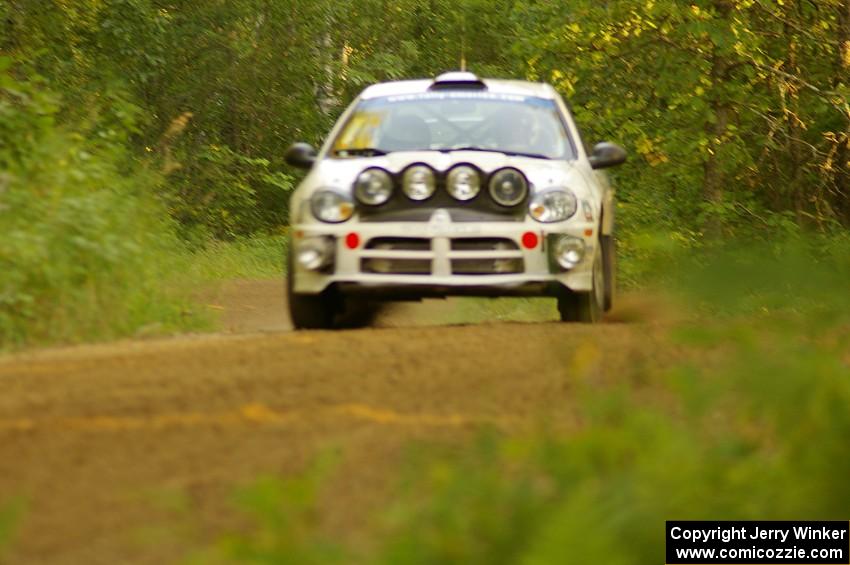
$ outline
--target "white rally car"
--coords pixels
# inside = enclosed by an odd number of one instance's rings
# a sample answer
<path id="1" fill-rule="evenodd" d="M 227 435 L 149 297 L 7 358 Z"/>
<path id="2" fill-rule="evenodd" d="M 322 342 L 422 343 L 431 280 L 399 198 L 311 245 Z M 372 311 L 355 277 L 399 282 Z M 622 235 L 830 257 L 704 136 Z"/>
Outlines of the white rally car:
<path id="1" fill-rule="evenodd" d="M 623 163 L 627 153 L 615 144 L 601 143 L 588 153 L 567 105 L 549 84 L 481 79 L 470 73 L 454 72 L 429 80 L 391 82 L 368 87 L 343 114 L 320 151 L 298 142 L 286 154 L 288 164 L 310 170 L 290 202 L 291 235 L 287 285 L 291 318 L 296 328 L 332 328 L 348 312 L 370 301 L 463 295 L 482 296 L 555 296 L 562 320 L 596 322 L 612 304 L 615 282 L 614 191 L 602 169 Z"/>

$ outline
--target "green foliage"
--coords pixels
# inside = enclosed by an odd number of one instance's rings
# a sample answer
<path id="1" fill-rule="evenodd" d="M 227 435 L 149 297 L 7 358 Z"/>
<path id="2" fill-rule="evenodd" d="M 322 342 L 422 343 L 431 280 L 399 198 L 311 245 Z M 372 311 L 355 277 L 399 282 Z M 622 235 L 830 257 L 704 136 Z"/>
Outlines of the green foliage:
<path id="1" fill-rule="evenodd" d="M 188 563 L 208 564 L 249 563 L 257 565 L 314 565 L 346 562 L 339 548 L 318 535 L 316 525 L 317 516 L 315 508 L 319 489 L 327 474 L 329 461 L 323 461 L 307 472 L 284 481 L 272 478 L 263 478 L 238 492 L 235 503 L 244 513 L 252 518 L 254 528 L 250 533 L 229 535 L 221 539 L 213 546 L 189 559 Z"/>
<path id="2" fill-rule="evenodd" d="M 66 130 L 55 123 L 60 106 L 57 97 L 36 81 L 16 79 L 7 67 L 0 76 L 0 128 L 5 142 L 0 151 L 0 230 L 4 235 L 0 250 L 0 343 L 4 348 L 39 343 L 100 339 L 146 331 L 163 331 L 199 325 L 182 301 L 162 290 L 162 280 L 168 277 L 180 248 L 170 221 L 150 195 L 159 179 L 140 165 L 127 163 L 122 145 L 107 134 L 90 136 Z"/>
<path id="3" fill-rule="evenodd" d="M 767 232 L 774 227 L 773 215 L 791 210 L 795 223 L 823 227 L 832 221 L 848 221 L 845 204 L 848 178 L 848 61 L 842 61 L 839 37 L 850 37 L 850 23 L 841 18 L 842 2 L 829 0 L 816 10 L 803 1 L 769 2 L 703 0 L 686 3 L 670 0 L 597 2 L 574 0 L 567 11 L 555 3 L 527 3 L 519 12 L 531 25 L 515 48 L 526 62 L 529 76 L 552 82 L 572 98 L 578 119 L 587 129 L 590 139 L 615 139 L 627 144 L 635 158 L 620 176 L 623 202 L 649 209 L 660 225 L 684 224 L 693 229 L 720 224 L 735 232 L 755 225 Z"/>
<path id="4" fill-rule="evenodd" d="M 124 132 L 133 153 L 152 157 L 166 174 L 169 209 L 187 234 L 229 237 L 266 230 L 285 221 L 286 197 L 296 179 L 281 173 L 284 150 L 295 139 L 318 143 L 347 103 L 364 87 L 376 81 L 432 76 L 459 66 L 464 58 L 480 75 L 548 81 L 570 99 L 588 143 L 608 139 L 627 145 L 634 159 L 617 175 L 628 213 L 621 219 L 624 230 L 681 228 L 703 234 L 736 233 L 756 227 L 764 233 L 791 223 L 825 230 L 850 218 L 850 114 L 848 110 L 850 25 L 845 0 L 802 1 L 696 0 L 521 2 L 514 0 L 363 0 L 355 3 L 242 0 L 219 2 L 196 0 L 167 4 L 154 0 L 59 3 L 49 11 L 24 0 L 7 0 L 1 49 L 31 66 L 68 100 L 61 115 L 63 120 L 117 125 L 101 131 Z"/>
<path id="5" fill-rule="evenodd" d="M 294 189 L 294 177 L 281 172 L 271 172 L 269 160 L 248 157 L 236 153 L 228 148 L 213 145 L 199 150 L 194 161 L 173 174 L 168 185 L 169 193 L 168 203 L 171 214 L 185 226 L 202 226 L 207 234 L 220 239 L 246 235 L 285 224 L 288 210 L 287 203 L 288 192 Z"/>

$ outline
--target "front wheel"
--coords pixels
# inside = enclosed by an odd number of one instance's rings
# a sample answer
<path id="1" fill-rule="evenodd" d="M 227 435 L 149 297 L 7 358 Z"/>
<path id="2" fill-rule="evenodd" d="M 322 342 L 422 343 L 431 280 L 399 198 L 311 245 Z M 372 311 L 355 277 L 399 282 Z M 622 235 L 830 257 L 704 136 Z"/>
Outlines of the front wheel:
<path id="1" fill-rule="evenodd" d="M 292 324 L 295 329 L 333 329 L 338 309 L 336 297 L 327 291 L 317 295 L 297 294 L 294 290 L 294 264 L 291 244 L 287 253 L 287 282 L 286 286 L 288 307 Z"/>
<path id="2" fill-rule="evenodd" d="M 330 306 L 326 297 L 322 295 L 307 295 L 297 294 L 290 292 L 288 295 L 290 317 L 294 328 L 298 330 L 303 329 L 334 329 L 334 319 L 336 315 L 335 309 Z"/>
<path id="3" fill-rule="evenodd" d="M 351 329 L 367 327 L 372 323 L 378 311 L 378 305 L 365 299 L 342 295 L 332 287 L 317 295 L 299 294 L 294 291 L 294 266 L 292 254 L 287 252 L 287 299 L 291 322 L 296 330 L 305 329 L 321 330 L 326 329 Z"/>
<path id="4" fill-rule="evenodd" d="M 617 242 L 615 237 L 612 233 L 611 235 L 603 235 L 601 238 L 601 249 L 603 256 L 605 301 L 604 302 L 604 311 L 608 312 L 612 310 L 617 294 Z"/>
<path id="5" fill-rule="evenodd" d="M 597 323 L 601 321 L 606 304 L 606 297 L 605 270 L 602 249 L 596 249 L 592 272 L 592 288 L 590 292 L 574 292 L 567 289 L 561 289 L 558 298 L 558 305 L 561 321 L 568 322 Z"/>

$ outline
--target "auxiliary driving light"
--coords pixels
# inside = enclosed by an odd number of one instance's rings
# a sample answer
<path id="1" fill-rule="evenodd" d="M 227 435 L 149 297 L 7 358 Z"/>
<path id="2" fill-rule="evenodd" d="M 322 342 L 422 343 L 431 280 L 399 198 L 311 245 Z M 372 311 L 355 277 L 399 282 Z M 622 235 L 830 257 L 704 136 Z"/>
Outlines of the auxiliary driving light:
<path id="1" fill-rule="evenodd" d="M 415 165 L 408 168 L 403 175 L 403 191 L 411 200 L 418 201 L 423 201 L 428 199 L 434 194 L 436 187 L 436 180 L 434 172 L 431 168 L 425 165 Z"/>
<path id="2" fill-rule="evenodd" d="M 556 239 L 551 248 L 552 257 L 563 269 L 568 270 L 572 269 L 578 265 L 583 260 L 586 253 L 586 246 L 582 239 L 566 235 L 562 235 Z"/>
<path id="3" fill-rule="evenodd" d="M 301 240 L 295 244 L 295 256 L 298 264 L 306 270 L 313 271 L 319 271 L 330 265 L 333 261 L 334 251 L 334 247 L 332 239 L 327 237 L 314 237 Z"/>
<path id="4" fill-rule="evenodd" d="M 528 183 L 524 176 L 520 171 L 510 168 L 505 168 L 495 173 L 492 177 L 489 186 L 490 195 L 497 203 L 503 206 L 510 207 L 517 205 L 524 200 L 528 194 Z"/>
<path id="5" fill-rule="evenodd" d="M 457 200 L 462 201 L 468 201 L 474 198 L 479 194 L 481 186 L 481 180 L 477 171 L 470 166 L 463 165 L 459 165 L 449 171 L 447 179 L 447 189 L 450 195 Z"/>
<path id="6" fill-rule="evenodd" d="M 394 186 L 392 178 L 388 172 L 379 168 L 371 168 L 364 171 L 357 177 L 354 187 L 354 193 L 357 199 L 362 203 L 369 206 L 379 206 L 384 204 L 391 198 Z"/>

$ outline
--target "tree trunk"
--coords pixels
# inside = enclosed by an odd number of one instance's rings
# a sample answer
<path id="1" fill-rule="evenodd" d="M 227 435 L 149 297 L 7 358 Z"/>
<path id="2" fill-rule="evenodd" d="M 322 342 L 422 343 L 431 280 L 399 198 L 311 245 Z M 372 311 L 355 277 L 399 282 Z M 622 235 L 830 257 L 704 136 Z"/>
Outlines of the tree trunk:
<path id="1" fill-rule="evenodd" d="M 790 168 L 789 183 L 791 202 L 798 225 L 803 225 L 805 208 L 807 198 L 804 179 L 804 165 L 803 128 L 798 90 L 796 85 L 786 81 L 784 86 L 783 99 L 784 116 L 787 127 L 787 148 Z M 787 39 L 787 64 L 789 73 L 799 77 L 803 77 L 802 70 L 798 63 L 798 41 L 793 29 L 787 23 L 784 27 L 784 34 Z M 790 6 L 786 13 L 786 20 L 793 20 L 796 16 L 789 11 L 794 8 Z"/>
<path id="2" fill-rule="evenodd" d="M 836 160 L 835 187 L 837 194 L 837 207 L 843 215 L 842 219 L 845 224 L 850 224 L 850 123 L 845 129 L 843 139 L 839 138 L 840 144 L 836 152 Z M 839 43 L 837 51 L 836 71 L 832 85 L 837 86 L 843 82 L 847 82 L 850 75 L 850 0 L 845 0 L 839 5 L 837 38 Z"/>
<path id="3" fill-rule="evenodd" d="M 835 78 L 836 84 L 842 80 L 847 78 L 847 71 L 850 71 L 850 0 L 845 0 L 839 5 L 838 12 L 838 35 L 839 47 L 837 51 L 838 61 L 837 68 L 841 71 Z"/>
<path id="4" fill-rule="evenodd" d="M 705 131 L 709 140 L 708 153 L 704 162 L 703 197 L 706 202 L 713 205 L 720 205 L 724 200 L 724 178 L 717 152 L 727 131 L 732 110 L 730 105 L 717 91 L 719 86 L 724 81 L 728 66 L 724 58 L 714 53 L 711 72 L 711 78 L 715 93 L 711 102 L 712 114 L 712 120 L 705 123 Z M 719 237 L 723 220 L 714 213 L 708 220 L 708 233 Z"/>
<path id="5" fill-rule="evenodd" d="M 337 20 L 333 1 L 327 6 L 324 18 L 324 33 L 322 33 L 318 48 L 321 65 L 320 75 L 317 79 L 317 100 L 320 111 L 325 115 L 330 115 L 339 103 L 336 88 L 335 66 L 337 54 L 333 33 Z"/>

